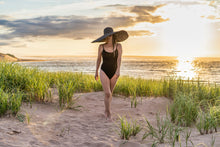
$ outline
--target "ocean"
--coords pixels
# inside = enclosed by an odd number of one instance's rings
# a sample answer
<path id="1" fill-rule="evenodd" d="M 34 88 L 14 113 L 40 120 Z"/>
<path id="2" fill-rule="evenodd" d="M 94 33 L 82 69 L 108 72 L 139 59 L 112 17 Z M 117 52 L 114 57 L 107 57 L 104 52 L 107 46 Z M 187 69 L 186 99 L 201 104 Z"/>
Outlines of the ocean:
<path id="1" fill-rule="evenodd" d="M 128 56 L 122 57 L 121 70 L 121 76 L 128 76 L 136 78 L 153 79 L 161 79 L 166 78 L 171 76 L 180 77 L 183 79 L 193 79 L 197 80 L 199 77 L 200 81 L 209 82 L 220 83 L 220 57 L 179 57 L 159 56 L 155 56 L 135 57 Z M 43 60 L 45 61 L 23 62 L 18 62 L 20 65 L 28 67 L 36 67 L 42 70 L 54 72 L 59 71 L 77 72 L 94 75 L 96 67 L 96 57 L 92 56 L 77 56 L 73 57 L 26 57 L 24 58 L 35 59 Z"/>

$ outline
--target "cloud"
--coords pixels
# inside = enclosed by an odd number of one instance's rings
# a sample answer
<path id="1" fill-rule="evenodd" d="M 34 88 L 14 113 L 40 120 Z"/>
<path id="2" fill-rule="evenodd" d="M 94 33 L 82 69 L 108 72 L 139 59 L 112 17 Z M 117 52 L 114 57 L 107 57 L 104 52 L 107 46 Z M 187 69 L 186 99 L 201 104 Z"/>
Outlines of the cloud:
<path id="1" fill-rule="evenodd" d="M 164 22 L 170 20 L 168 19 L 169 18 L 165 19 L 160 16 L 156 15 L 156 16 L 151 13 L 153 13 L 159 8 L 165 6 L 164 4 L 159 4 L 161 5 L 151 6 L 133 6 L 129 8 L 128 8 L 130 12 L 130 13 L 134 13 L 138 16 L 135 18 L 136 22 L 136 23 L 141 22 L 147 22 L 155 24 L 153 23 L 159 23 Z"/>
<path id="2" fill-rule="evenodd" d="M 5 19 L 0 19 L 0 25 L 13 31 L 7 34 L 1 34 L 0 39 L 11 39 L 17 37 L 39 37 L 37 36 L 44 37 L 63 37 L 75 39 L 81 39 L 99 37 L 96 35 L 102 33 L 102 29 L 100 32 L 100 28 L 104 28 L 109 25 L 115 29 L 123 27 L 124 28 L 133 26 L 137 23 L 143 22 L 156 23 L 160 23 L 168 20 L 169 19 L 164 19 L 160 16 L 153 16 L 151 13 L 155 12 L 158 8 L 164 5 L 159 5 L 157 6 L 138 6 L 128 7 L 128 11 L 137 15 L 138 16 L 116 16 L 100 17 L 90 18 L 83 16 L 77 16 L 73 15 L 69 16 L 49 16 L 26 19 L 11 20 Z M 143 31 L 139 31 L 133 32 L 131 30 L 131 35 L 139 36 Z M 145 35 L 151 35 L 153 34 L 145 30 Z"/>
<path id="3" fill-rule="evenodd" d="M 213 22 L 217 23 L 220 22 L 220 17 L 215 15 L 209 15 L 207 16 L 201 16 L 201 17 L 210 21 Z"/>
<path id="4" fill-rule="evenodd" d="M 220 18 L 213 15 L 210 15 L 206 17 L 207 19 L 214 20 L 220 20 Z"/>
<path id="5" fill-rule="evenodd" d="M 21 44 L 19 45 L 14 45 L 11 47 L 18 48 L 26 48 L 28 46 L 25 44 Z"/>
<path id="6" fill-rule="evenodd" d="M 11 17 L 7 15 L 0 15 L 0 19 L 7 19 L 8 20 L 12 18 L 13 17 Z"/>
<path id="7" fill-rule="evenodd" d="M 154 13 L 157 9 L 165 5 L 157 5 L 155 6 L 134 6 L 129 9 L 131 9 L 130 12 L 133 12 L 138 14 L 139 15 L 145 15 L 150 13 L 148 12 L 150 12 Z"/>
<path id="8" fill-rule="evenodd" d="M 0 46 L 5 46 L 10 45 L 10 43 L 4 42 L 0 42 Z"/>
<path id="9" fill-rule="evenodd" d="M 3 5 L 5 2 L 4 1 L 0 1 L 0 5 Z"/>
<path id="10" fill-rule="evenodd" d="M 102 18 L 89 18 L 78 16 L 62 16 L 64 17 L 56 16 L 48 16 L 44 17 L 40 17 L 31 19 L 24 19 L 12 21 L 4 20 L 0 20 L 0 25 L 4 27 L 12 29 L 14 31 L 8 34 L 0 35 L 0 38 L 7 39 L 18 37 L 28 37 L 47 36 L 59 36 L 76 39 L 90 37 L 95 35 L 96 29 L 99 25 L 98 21 L 99 22 L 104 25 L 104 19 Z"/>
<path id="11" fill-rule="evenodd" d="M 115 8 L 120 11 L 122 12 L 126 12 L 127 11 L 129 13 L 136 14 L 136 17 L 132 17 L 135 19 L 136 23 L 140 22 L 144 22 L 155 23 L 160 23 L 166 21 L 170 20 L 169 19 L 165 19 L 160 16 L 156 15 L 156 16 L 152 14 L 159 8 L 165 6 L 165 4 L 161 4 L 153 6 L 130 6 L 118 4 L 114 4 L 116 5 L 106 5 L 98 8 Z M 115 16 L 120 13 L 116 12 L 113 12 L 111 16 Z"/>
<path id="12" fill-rule="evenodd" d="M 210 6 L 216 9 L 217 9 L 218 12 L 220 5 L 220 0 L 205 0 L 208 1 L 209 5 Z"/>
<path id="13" fill-rule="evenodd" d="M 192 1 L 194 0 L 190 0 L 182 1 L 184 0 L 179 1 L 175 0 L 169 0 L 171 1 L 167 0 L 163 0 L 165 1 L 160 1 L 155 3 L 164 3 L 168 4 L 183 5 L 187 6 L 194 5 L 198 5 L 204 3 L 204 0 L 196 0 Z"/>
<path id="14" fill-rule="evenodd" d="M 128 31 L 128 34 L 131 36 L 150 36 L 154 34 L 153 32 L 145 30 L 135 30 L 131 31 Z"/>
<path id="15" fill-rule="evenodd" d="M 0 47 L 9 46 L 18 48 L 19 46 L 19 48 L 23 47 L 27 47 L 27 45 L 22 42 L 20 41 L 22 40 L 15 40 L 17 39 L 11 40 L 5 39 L 7 40 L 1 40 L 0 43 Z"/>
<path id="16" fill-rule="evenodd" d="M 153 6 L 130 6 L 115 4 L 117 5 L 107 5 L 104 7 L 112 7 L 116 8 L 121 11 L 124 12 L 126 11 L 133 14 L 136 14 L 136 17 L 132 17 L 135 19 L 136 23 L 141 22 L 145 22 L 154 23 L 152 24 L 156 23 L 160 23 L 166 21 L 170 20 L 169 19 L 165 19 L 161 17 L 163 16 L 153 15 L 153 13 L 159 8 L 165 6 L 165 4 L 161 4 Z M 115 14 L 114 12 L 112 16 L 116 15 Z"/>
<path id="17" fill-rule="evenodd" d="M 113 8 L 120 7 L 126 7 L 128 5 L 117 4 L 113 4 L 115 5 L 105 5 L 100 8 L 108 8 L 108 7 L 112 8 L 113 6 Z"/>

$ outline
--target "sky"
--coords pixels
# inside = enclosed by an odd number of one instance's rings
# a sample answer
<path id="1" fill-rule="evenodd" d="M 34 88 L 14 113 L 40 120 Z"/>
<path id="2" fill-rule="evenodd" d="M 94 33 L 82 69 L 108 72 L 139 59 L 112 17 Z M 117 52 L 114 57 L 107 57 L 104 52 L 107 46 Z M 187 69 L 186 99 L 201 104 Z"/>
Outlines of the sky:
<path id="1" fill-rule="evenodd" d="M 129 33 L 129 38 L 123 42 L 121 42 L 124 56 L 220 56 L 220 0 L 141 0 L 130 1 L 126 0 L 38 0 L 0 0 L 0 52 L 13 54 L 18 57 L 25 56 L 96 56 L 97 54 L 99 43 L 90 43 L 94 40 L 103 35 L 104 28 L 109 26 L 114 28 L 114 31 L 125 30 Z"/>

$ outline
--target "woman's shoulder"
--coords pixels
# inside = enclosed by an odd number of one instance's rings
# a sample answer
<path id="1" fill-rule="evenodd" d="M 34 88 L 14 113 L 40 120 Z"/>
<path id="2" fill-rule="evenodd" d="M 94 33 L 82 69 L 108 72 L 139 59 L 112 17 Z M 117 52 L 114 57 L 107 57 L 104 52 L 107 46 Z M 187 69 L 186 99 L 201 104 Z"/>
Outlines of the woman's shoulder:
<path id="1" fill-rule="evenodd" d="M 103 48 L 103 46 L 107 43 L 101 43 L 103 44 L 99 44 L 99 48 Z"/>
<path id="2" fill-rule="evenodd" d="M 99 49 L 100 52 L 104 51 L 103 50 L 104 44 L 100 44 L 98 49 Z"/>

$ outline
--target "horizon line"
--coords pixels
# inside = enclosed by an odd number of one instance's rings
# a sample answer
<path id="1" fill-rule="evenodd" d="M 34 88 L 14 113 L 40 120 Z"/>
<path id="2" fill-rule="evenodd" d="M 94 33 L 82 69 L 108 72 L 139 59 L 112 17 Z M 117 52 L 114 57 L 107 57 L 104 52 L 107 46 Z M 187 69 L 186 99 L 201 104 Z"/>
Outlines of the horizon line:
<path id="1" fill-rule="evenodd" d="M 152 55 L 148 56 L 142 55 L 143 56 L 139 55 L 122 55 L 122 57 L 193 57 L 197 58 L 202 57 L 207 58 L 205 57 L 209 58 L 210 57 L 219 58 L 220 56 L 181 56 L 175 55 L 177 56 L 170 55 L 172 56 L 165 55 L 167 56 L 163 55 Z M 26 55 L 24 56 L 20 56 L 23 57 L 97 57 L 97 55 L 39 55 L 35 56 L 29 55 L 31 56 Z"/>

